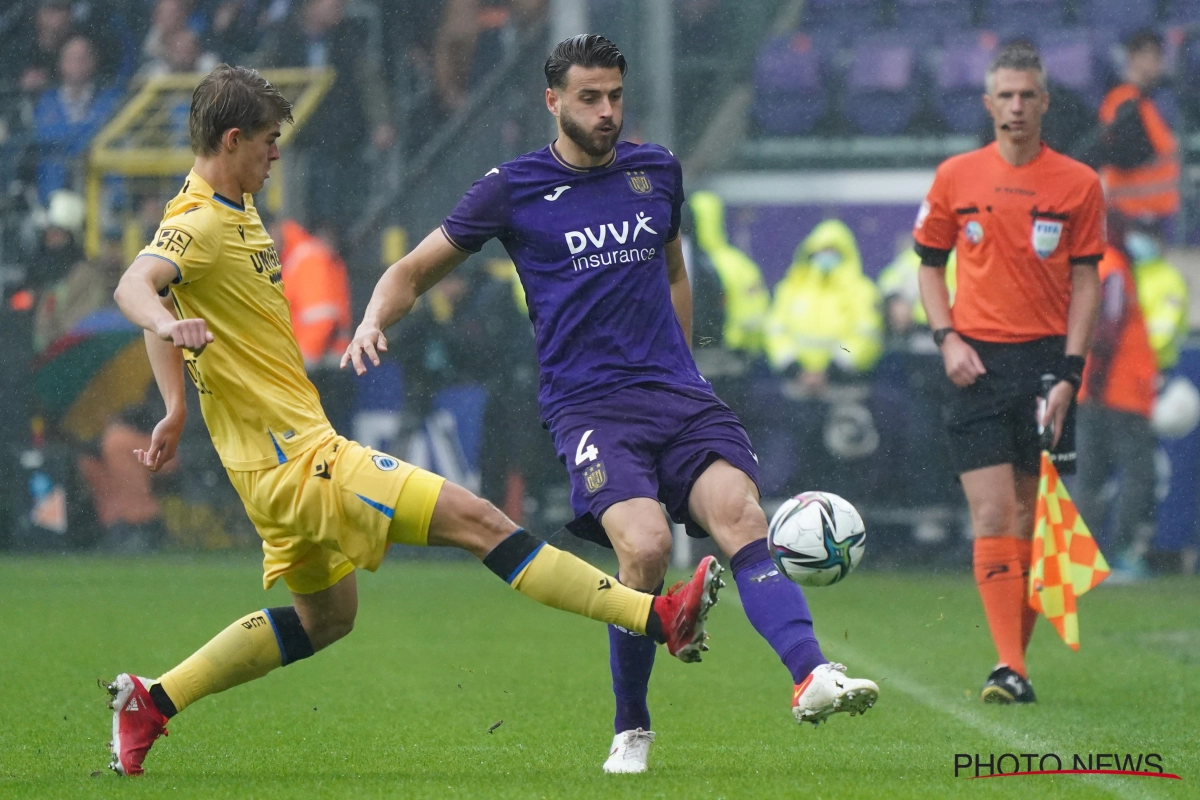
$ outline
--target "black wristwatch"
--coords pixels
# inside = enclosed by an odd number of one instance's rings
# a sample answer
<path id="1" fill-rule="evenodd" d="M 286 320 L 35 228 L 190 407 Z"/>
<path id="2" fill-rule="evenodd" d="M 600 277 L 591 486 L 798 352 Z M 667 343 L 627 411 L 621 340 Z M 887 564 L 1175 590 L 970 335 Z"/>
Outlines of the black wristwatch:
<path id="1" fill-rule="evenodd" d="M 951 333 L 956 333 L 953 327 L 945 327 L 932 331 L 932 337 L 935 344 L 940 350 L 947 336 Z"/>

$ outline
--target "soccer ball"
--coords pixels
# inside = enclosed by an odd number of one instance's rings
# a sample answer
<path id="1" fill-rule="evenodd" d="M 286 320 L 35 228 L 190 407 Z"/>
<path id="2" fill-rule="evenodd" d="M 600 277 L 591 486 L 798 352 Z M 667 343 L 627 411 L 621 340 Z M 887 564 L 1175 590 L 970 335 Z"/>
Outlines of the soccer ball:
<path id="1" fill-rule="evenodd" d="M 768 531 L 768 546 L 773 560 L 780 571 L 798 584 L 811 587 L 828 586 L 840 581 L 858 565 L 864 555 L 866 534 L 864 522 L 856 509 L 847 501 L 833 493 L 814 491 L 800 494 L 783 503 L 772 518 Z"/>

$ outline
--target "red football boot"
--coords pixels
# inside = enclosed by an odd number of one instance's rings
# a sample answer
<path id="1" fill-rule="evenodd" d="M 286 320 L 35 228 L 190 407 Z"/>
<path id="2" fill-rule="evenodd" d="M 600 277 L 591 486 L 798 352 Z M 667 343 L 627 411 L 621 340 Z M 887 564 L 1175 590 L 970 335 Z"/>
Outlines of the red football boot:
<path id="1" fill-rule="evenodd" d="M 112 737 L 110 744 L 112 760 L 109 766 L 121 776 L 138 776 L 144 773 L 142 765 L 146 754 L 158 737 L 168 735 L 165 726 L 168 720 L 156 707 L 146 688 L 147 679 L 123 673 L 105 687 L 112 697 L 108 706 L 114 710 Z"/>
<path id="2" fill-rule="evenodd" d="M 677 583 L 664 595 L 654 599 L 654 608 L 661 621 L 669 653 L 685 662 L 701 662 L 701 652 L 707 651 L 705 624 L 708 612 L 717 601 L 717 592 L 726 584 L 718 578 L 724 570 L 712 555 L 702 559 L 690 581 Z"/>

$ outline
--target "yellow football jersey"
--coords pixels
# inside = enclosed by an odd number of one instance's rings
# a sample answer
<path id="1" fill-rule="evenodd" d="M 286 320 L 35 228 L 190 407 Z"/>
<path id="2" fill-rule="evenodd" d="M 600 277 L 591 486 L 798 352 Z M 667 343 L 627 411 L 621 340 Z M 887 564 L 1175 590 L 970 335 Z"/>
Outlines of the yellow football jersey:
<path id="1" fill-rule="evenodd" d="M 193 171 L 178 195 L 169 202 L 153 242 L 140 253 L 165 259 L 175 266 L 178 275 L 170 289 L 179 317 L 204 319 L 215 340 L 198 355 L 184 350 L 186 370 L 198 390 L 203 415 L 224 466 L 233 471 L 257 470 L 280 465 L 332 433 L 317 392 L 306 375 L 302 357 L 294 337 L 289 308 L 283 292 L 279 258 L 248 193 L 239 202 L 221 196 Z"/>

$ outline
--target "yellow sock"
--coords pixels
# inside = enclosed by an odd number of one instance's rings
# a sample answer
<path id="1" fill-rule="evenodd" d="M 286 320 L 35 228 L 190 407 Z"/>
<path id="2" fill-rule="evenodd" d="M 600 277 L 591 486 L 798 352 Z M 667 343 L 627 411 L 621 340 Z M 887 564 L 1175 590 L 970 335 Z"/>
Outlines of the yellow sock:
<path id="1" fill-rule="evenodd" d="M 282 655 L 275 628 L 266 610 L 259 610 L 242 618 L 225 629 L 183 662 L 158 679 L 177 711 L 206 696 L 261 677 L 282 664 Z"/>
<path id="2" fill-rule="evenodd" d="M 619 626 L 644 635 L 654 596 L 631 589 L 579 558 L 543 543 L 532 555 L 530 559 L 509 582 L 518 591 L 542 604 Z"/>

